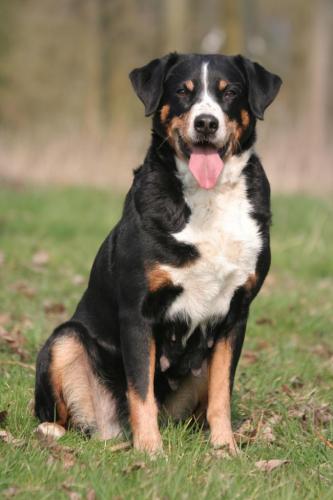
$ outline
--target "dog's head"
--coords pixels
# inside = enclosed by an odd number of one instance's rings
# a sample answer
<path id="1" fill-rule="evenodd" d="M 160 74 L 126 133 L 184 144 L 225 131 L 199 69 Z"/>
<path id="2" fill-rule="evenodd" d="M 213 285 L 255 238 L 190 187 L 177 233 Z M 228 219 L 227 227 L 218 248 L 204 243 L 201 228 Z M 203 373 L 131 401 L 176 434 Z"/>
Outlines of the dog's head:
<path id="1" fill-rule="evenodd" d="M 278 76 L 269 72 L 260 65 L 241 56 L 205 55 L 190 54 L 186 55 L 172 53 L 160 59 L 155 59 L 148 64 L 131 72 L 130 78 L 135 91 L 145 106 L 145 116 L 153 115 L 153 130 L 168 141 L 178 158 L 189 161 L 190 169 L 202 187 L 210 188 L 215 184 L 226 157 L 239 153 L 253 141 L 256 118 L 263 119 L 265 109 L 275 98 L 282 82 Z"/>

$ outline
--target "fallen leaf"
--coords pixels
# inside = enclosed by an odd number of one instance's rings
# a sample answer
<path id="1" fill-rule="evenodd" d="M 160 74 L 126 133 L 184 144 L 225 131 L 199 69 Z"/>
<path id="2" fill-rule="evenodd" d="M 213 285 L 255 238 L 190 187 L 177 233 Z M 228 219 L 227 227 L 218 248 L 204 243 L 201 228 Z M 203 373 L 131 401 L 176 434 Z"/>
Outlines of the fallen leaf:
<path id="1" fill-rule="evenodd" d="M 271 325 L 271 327 L 274 323 L 272 319 L 267 317 L 261 317 L 257 319 L 256 322 L 257 325 Z"/>
<path id="2" fill-rule="evenodd" d="M 311 353 L 313 353 L 319 357 L 327 359 L 333 356 L 333 352 L 332 348 L 325 343 L 320 343 L 322 344 L 317 344 L 309 349 Z"/>
<path id="3" fill-rule="evenodd" d="M 23 445 L 25 440 L 21 439 L 14 438 L 10 432 L 2 429 L 0 431 L 0 441 L 2 441 L 5 443 L 10 444 L 16 447 L 19 447 Z"/>
<path id="4" fill-rule="evenodd" d="M 272 459 L 270 460 L 263 460 L 255 462 L 255 466 L 261 471 L 268 472 L 270 472 L 275 469 L 290 462 L 289 460 Z"/>
<path id="5" fill-rule="evenodd" d="M 314 425 L 316 426 L 320 425 L 324 425 L 332 421 L 333 419 L 333 413 L 330 405 L 328 404 L 322 404 L 322 405 L 313 409 L 313 417 Z"/>
<path id="6" fill-rule="evenodd" d="M 29 298 L 35 297 L 36 293 L 36 289 L 30 285 L 25 281 L 19 281 L 17 282 L 10 284 L 10 288 L 14 291 L 23 295 Z"/>
<path id="7" fill-rule="evenodd" d="M 292 394 L 292 390 L 289 388 L 287 384 L 283 384 L 281 387 L 282 392 L 283 392 L 288 395 L 291 395 Z"/>
<path id="8" fill-rule="evenodd" d="M 43 305 L 44 305 L 44 310 L 46 314 L 61 314 L 65 312 L 65 308 L 64 304 L 60 303 L 53 302 L 49 301 L 45 301 Z"/>
<path id="9" fill-rule="evenodd" d="M 275 442 L 276 438 L 274 434 L 273 433 L 272 427 L 269 425 L 267 424 L 263 426 L 261 430 L 261 436 L 263 440 L 269 443 Z"/>
<path id="10" fill-rule="evenodd" d="M 96 500 L 96 494 L 94 490 L 92 489 L 91 489 L 87 492 L 86 499 L 87 500 Z"/>
<path id="11" fill-rule="evenodd" d="M 243 354 L 242 355 L 242 361 L 246 364 L 248 365 L 253 364 L 257 362 L 259 358 L 257 353 L 253 351 L 249 350 L 244 350 Z"/>
<path id="12" fill-rule="evenodd" d="M 5 326 L 10 322 L 12 318 L 11 319 L 11 314 L 7 313 L 1 313 L 0 316 L 0 326 Z"/>
<path id="13" fill-rule="evenodd" d="M 17 495 L 19 491 L 19 489 L 17 487 L 13 486 L 2 491 L 1 494 L 3 497 L 4 498 L 10 498 Z"/>
<path id="14" fill-rule="evenodd" d="M 25 342 L 25 338 L 22 334 L 19 325 L 15 325 L 10 332 L 6 330 L 0 325 L 0 340 L 5 341 L 12 351 L 13 351 L 19 356 L 22 361 L 28 358 L 28 353 L 24 350 L 22 346 L 23 346 Z"/>
<path id="15" fill-rule="evenodd" d="M 81 495 L 79 493 L 75 492 L 74 493 L 73 491 L 68 494 L 70 500 L 77 500 L 81 499 Z"/>
<path id="16" fill-rule="evenodd" d="M 75 465 L 76 461 L 76 454 L 75 450 L 67 446 L 60 445 L 54 441 L 49 442 L 49 441 L 41 439 L 40 444 L 45 448 L 49 450 L 51 456 L 56 460 L 62 463 L 65 470 L 67 470 L 71 468 Z"/>
<path id="17" fill-rule="evenodd" d="M 45 266 L 49 261 L 49 254 L 48 252 L 44 250 L 40 250 L 33 255 L 32 259 L 32 263 L 36 266 Z"/>
<path id="18" fill-rule="evenodd" d="M 85 280 L 84 276 L 77 274 L 78 275 L 74 275 L 72 279 L 72 283 L 75 285 L 79 285 L 78 286 L 83 284 L 84 282 L 85 284 Z"/>
<path id="19" fill-rule="evenodd" d="M 59 439 L 65 435 L 66 431 L 63 427 L 55 423 L 48 422 L 44 422 L 40 424 L 39 424 L 35 431 L 38 438 L 39 439 L 44 441 L 44 440 L 50 443 L 55 441 Z"/>

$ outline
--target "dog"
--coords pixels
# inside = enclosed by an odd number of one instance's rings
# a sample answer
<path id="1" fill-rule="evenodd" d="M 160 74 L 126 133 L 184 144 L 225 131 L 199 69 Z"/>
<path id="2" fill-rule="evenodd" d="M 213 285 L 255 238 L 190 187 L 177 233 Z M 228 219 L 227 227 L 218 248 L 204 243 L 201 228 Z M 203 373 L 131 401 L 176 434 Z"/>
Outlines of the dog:
<path id="1" fill-rule="evenodd" d="M 251 302 L 260 290 L 270 266 L 270 186 L 260 161 L 254 150 L 257 119 L 263 120 L 265 110 L 275 98 L 282 82 L 278 76 L 242 56 L 207 55 L 171 53 L 132 71 L 129 76 L 135 92 L 144 105 L 146 116 L 152 116 L 152 141 L 142 166 L 135 170 L 133 183 L 126 197 L 122 217 L 99 249 L 92 268 L 88 285 L 71 319 L 57 327 L 40 351 L 37 360 L 35 396 L 35 414 L 41 422 L 56 422 L 65 427 L 70 425 L 104 440 L 118 436 L 129 420 L 135 448 L 153 454 L 163 449 L 158 423 L 158 413 L 163 410 L 172 418 L 179 419 L 202 412 L 210 427 L 210 440 L 214 447 L 226 446 L 232 454 L 238 452 L 231 426 L 230 403 L 236 368 L 241 352 Z"/>

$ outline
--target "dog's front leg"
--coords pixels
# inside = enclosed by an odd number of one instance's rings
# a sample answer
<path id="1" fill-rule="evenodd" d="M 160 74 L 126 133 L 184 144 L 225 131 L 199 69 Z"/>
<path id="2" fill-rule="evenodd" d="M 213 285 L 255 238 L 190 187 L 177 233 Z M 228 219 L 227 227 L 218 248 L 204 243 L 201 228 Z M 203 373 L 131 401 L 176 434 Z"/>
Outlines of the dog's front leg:
<path id="1" fill-rule="evenodd" d="M 232 431 L 231 418 L 231 396 L 234 377 L 244 338 L 246 322 L 242 322 L 233 328 L 228 335 L 217 340 L 209 363 L 208 382 L 208 398 L 207 419 L 210 426 L 211 434 L 211 442 L 214 447 L 218 447 L 227 446 L 231 454 L 237 454 L 238 450 Z"/>
<path id="2" fill-rule="evenodd" d="M 162 442 L 158 426 L 158 410 L 154 394 L 155 354 L 155 343 L 149 326 L 140 324 L 140 322 L 130 325 L 126 320 L 126 326 L 122 323 L 122 340 L 123 356 L 127 380 L 128 390 L 128 398 L 130 422 L 132 430 L 134 447 L 139 450 L 154 454 L 162 449 Z"/>

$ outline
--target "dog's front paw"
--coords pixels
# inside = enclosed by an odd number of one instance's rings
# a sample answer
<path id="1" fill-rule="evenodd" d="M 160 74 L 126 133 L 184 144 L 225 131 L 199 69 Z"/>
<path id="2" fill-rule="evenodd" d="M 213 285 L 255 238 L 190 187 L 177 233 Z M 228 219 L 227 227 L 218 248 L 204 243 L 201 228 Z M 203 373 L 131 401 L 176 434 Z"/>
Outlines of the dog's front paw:
<path id="1" fill-rule="evenodd" d="M 231 454 L 229 455 L 235 456 L 239 454 L 239 449 L 237 445 L 232 432 L 228 433 L 218 432 L 212 432 L 211 437 L 211 443 L 212 445 L 215 449 L 224 448 Z"/>
<path id="2" fill-rule="evenodd" d="M 138 435 L 134 435 L 133 442 L 134 448 L 138 450 L 149 454 L 150 455 L 155 455 L 163 452 L 162 440 L 159 432 L 150 434 L 147 433 Z"/>

